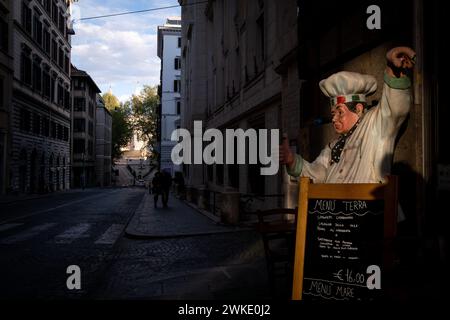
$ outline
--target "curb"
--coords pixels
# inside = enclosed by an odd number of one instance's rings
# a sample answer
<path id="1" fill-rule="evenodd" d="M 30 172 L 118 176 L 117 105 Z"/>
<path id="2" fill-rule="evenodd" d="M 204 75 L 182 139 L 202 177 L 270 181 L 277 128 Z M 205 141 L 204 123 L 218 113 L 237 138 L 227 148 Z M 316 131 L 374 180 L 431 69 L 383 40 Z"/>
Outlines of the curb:
<path id="1" fill-rule="evenodd" d="M 222 223 L 220 217 L 216 216 L 209 212 L 205 210 L 201 209 L 197 206 L 192 203 L 188 202 L 187 200 L 183 200 L 179 199 L 181 201 L 185 204 L 203 215 L 212 220 L 216 223 L 225 226 L 229 226 L 227 225 Z"/>
<path id="2" fill-rule="evenodd" d="M 242 232 L 253 231 L 253 228 L 242 228 L 238 230 L 211 231 L 203 232 L 182 233 L 174 234 L 164 234 L 154 235 L 146 234 L 134 231 L 125 230 L 125 236 L 130 239 L 142 240 L 147 239 L 159 239 L 180 238 L 198 236 L 205 236 L 210 235 L 227 233 Z"/>

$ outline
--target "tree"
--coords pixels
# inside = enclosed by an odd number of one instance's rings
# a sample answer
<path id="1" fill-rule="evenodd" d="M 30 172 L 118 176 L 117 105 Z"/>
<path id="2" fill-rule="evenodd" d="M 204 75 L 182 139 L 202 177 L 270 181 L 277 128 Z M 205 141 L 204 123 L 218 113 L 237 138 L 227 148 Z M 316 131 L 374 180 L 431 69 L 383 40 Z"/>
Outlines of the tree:
<path id="1" fill-rule="evenodd" d="M 138 95 L 133 95 L 129 101 L 124 104 L 128 105 L 131 109 L 132 113 L 132 120 L 135 131 L 137 134 L 139 139 L 143 141 L 148 150 L 151 150 L 151 155 L 154 156 L 156 152 L 154 152 L 157 141 L 157 127 L 158 113 L 159 97 L 157 93 L 157 87 L 145 85 Z"/>
<path id="2" fill-rule="evenodd" d="M 104 101 L 105 105 L 106 108 L 110 111 L 114 110 L 116 108 L 120 107 L 120 102 L 118 98 L 110 92 L 108 92 L 104 94 L 103 93 L 102 97 Z"/>
<path id="3" fill-rule="evenodd" d="M 131 112 L 127 105 L 121 104 L 117 98 L 111 93 L 106 93 L 102 96 L 105 103 L 105 107 L 110 111 L 112 118 L 112 151 L 111 151 L 113 159 L 118 159 L 122 154 L 121 148 L 126 146 L 129 142 L 133 135 L 133 128 L 132 124 L 130 120 Z"/>

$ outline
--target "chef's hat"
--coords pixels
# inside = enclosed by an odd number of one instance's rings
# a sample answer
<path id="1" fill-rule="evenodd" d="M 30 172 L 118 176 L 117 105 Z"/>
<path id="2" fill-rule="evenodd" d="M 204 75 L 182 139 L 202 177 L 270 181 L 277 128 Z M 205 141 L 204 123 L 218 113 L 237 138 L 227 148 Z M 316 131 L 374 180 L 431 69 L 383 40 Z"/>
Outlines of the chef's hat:
<path id="1" fill-rule="evenodd" d="M 342 71 L 334 74 L 319 83 L 320 88 L 324 95 L 330 98 L 331 107 L 337 104 L 349 102 L 366 102 L 366 96 L 373 94 L 377 88 L 377 84 L 376 80 L 373 76 L 361 74 L 353 72 Z"/>

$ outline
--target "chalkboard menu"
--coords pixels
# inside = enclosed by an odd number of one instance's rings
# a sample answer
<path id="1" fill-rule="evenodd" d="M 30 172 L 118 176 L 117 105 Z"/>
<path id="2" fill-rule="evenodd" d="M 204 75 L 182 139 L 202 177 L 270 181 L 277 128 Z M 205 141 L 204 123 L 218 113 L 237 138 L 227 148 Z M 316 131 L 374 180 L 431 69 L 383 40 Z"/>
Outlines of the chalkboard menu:
<path id="1" fill-rule="evenodd" d="M 387 238 L 393 238 L 395 231 L 397 208 L 397 177 L 389 177 L 387 184 L 312 184 L 308 178 L 301 178 L 299 200 L 299 208 L 297 220 L 296 243 L 293 284 L 293 299 L 338 301 L 345 300 L 374 300 L 382 296 L 382 290 L 381 283 L 383 266 L 386 261 L 385 243 Z"/>
<path id="2" fill-rule="evenodd" d="M 367 286 L 367 277 L 372 274 L 367 272 L 369 266 L 382 266 L 383 216 L 383 201 L 316 199 L 308 200 L 308 212 L 303 283 L 303 299 L 308 300 L 317 298 L 336 300 L 370 299 L 379 294 L 379 290 L 369 290 Z"/>

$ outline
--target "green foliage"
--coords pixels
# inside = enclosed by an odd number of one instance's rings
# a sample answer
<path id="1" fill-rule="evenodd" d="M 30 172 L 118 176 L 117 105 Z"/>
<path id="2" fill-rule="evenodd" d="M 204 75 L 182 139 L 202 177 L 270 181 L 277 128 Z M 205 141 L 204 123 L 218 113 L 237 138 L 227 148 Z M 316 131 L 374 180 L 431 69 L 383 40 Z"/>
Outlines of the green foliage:
<path id="1" fill-rule="evenodd" d="M 105 107 L 110 111 L 120 107 L 120 103 L 118 98 L 111 93 L 109 92 L 102 95 L 103 101 L 104 99 Z"/>
<path id="2" fill-rule="evenodd" d="M 133 95 L 130 100 L 125 103 L 131 109 L 133 126 L 140 140 L 144 141 L 145 145 L 151 151 L 149 156 L 155 156 L 155 150 L 157 135 L 157 125 L 158 113 L 159 97 L 157 93 L 157 86 L 147 86 L 146 84 L 138 95 Z"/>
<path id="3" fill-rule="evenodd" d="M 157 125 L 159 98 L 157 92 L 157 87 L 145 86 L 138 95 L 133 95 L 129 100 L 121 104 L 117 97 L 110 93 L 106 93 L 102 96 L 105 103 L 105 107 L 109 110 L 112 116 L 112 155 L 113 159 L 118 159 L 122 153 L 120 149 L 126 146 L 132 137 L 134 132 L 136 132 L 140 140 L 144 141 L 146 149 L 151 151 L 148 155 L 153 158 L 157 157 L 155 150 L 157 135 Z"/>
<path id="4" fill-rule="evenodd" d="M 106 93 L 102 96 L 105 103 L 105 107 L 110 111 L 112 118 L 112 159 L 118 159 L 122 154 L 121 148 L 126 146 L 130 140 L 133 136 L 133 128 L 132 124 L 130 120 L 131 116 L 131 109 L 127 106 L 119 102 L 118 98 L 111 93 Z"/>

